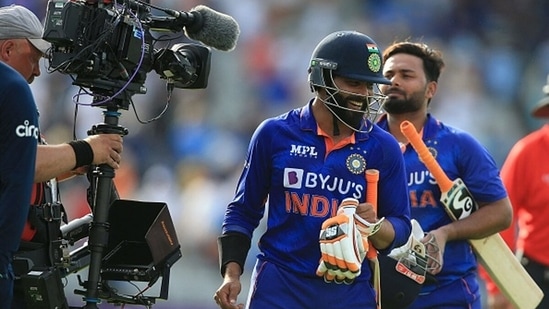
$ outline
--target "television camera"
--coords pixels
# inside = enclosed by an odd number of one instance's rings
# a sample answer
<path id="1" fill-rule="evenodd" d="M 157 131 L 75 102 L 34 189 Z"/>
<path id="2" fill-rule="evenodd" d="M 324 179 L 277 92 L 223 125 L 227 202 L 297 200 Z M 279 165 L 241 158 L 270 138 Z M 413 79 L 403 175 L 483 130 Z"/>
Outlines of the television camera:
<path id="1" fill-rule="evenodd" d="M 181 12 L 158 7 L 142 0 L 71 0 L 49 0 L 43 37 L 53 45 L 49 57 L 51 70 L 75 76 L 73 84 L 85 88 L 89 88 L 94 94 L 94 105 L 108 105 L 113 99 L 119 103 L 119 108 L 128 109 L 127 103 L 132 95 L 147 93 L 144 84 L 147 74 L 153 70 L 170 85 L 176 88 L 195 89 L 206 88 L 210 69 L 211 53 L 209 46 L 224 51 L 233 50 L 239 34 L 238 24 L 229 16 L 200 5 L 188 12 Z M 169 47 L 155 48 L 155 44 L 161 41 L 152 35 L 168 33 L 185 32 L 188 38 L 202 42 L 206 45 L 191 43 L 180 43 Z M 152 15 L 153 8 L 164 15 Z"/>
<path id="2" fill-rule="evenodd" d="M 234 49 L 240 30 L 234 18 L 200 5 L 187 12 L 153 6 L 148 0 L 48 0 L 43 39 L 51 43 L 48 57 L 50 71 L 70 75 L 74 84 L 93 96 L 91 105 L 103 108 L 104 122 L 93 127 L 87 134 L 108 133 L 126 135 L 128 130 L 118 125 L 119 109 L 128 110 L 133 94 L 145 94 L 147 90 L 144 84 L 148 73 L 154 70 L 166 82 L 169 93 L 175 88 L 192 89 L 206 88 L 211 64 L 211 47 L 223 51 Z M 109 165 L 90 166 L 88 200 L 93 214 L 75 220 L 60 228 L 61 238 L 51 240 L 46 252 L 38 250 L 41 258 L 50 259 L 51 267 L 32 268 L 32 257 L 28 263 L 31 271 L 22 276 L 31 308 L 69 308 L 63 290 L 61 279 L 88 266 L 88 279 L 84 282 L 78 280 L 84 291 L 75 290 L 75 294 L 81 294 L 86 304 L 84 308 L 96 308 L 102 299 L 117 304 L 137 304 L 151 306 L 157 297 L 145 296 L 142 289 L 137 295 L 122 295 L 109 287 L 109 281 L 139 281 L 148 282 L 146 290 L 162 278 L 160 298 L 167 299 L 169 269 L 181 256 L 180 247 L 165 203 L 120 200 L 113 183 L 114 171 Z M 189 40 L 169 46 L 156 47 L 160 43 L 172 42 L 168 34 L 184 33 Z M 67 247 L 88 236 L 87 242 L 75 250 L 69 252 Z M 52 209 L 59 209 L 57 202 L 47 206 Z"/>

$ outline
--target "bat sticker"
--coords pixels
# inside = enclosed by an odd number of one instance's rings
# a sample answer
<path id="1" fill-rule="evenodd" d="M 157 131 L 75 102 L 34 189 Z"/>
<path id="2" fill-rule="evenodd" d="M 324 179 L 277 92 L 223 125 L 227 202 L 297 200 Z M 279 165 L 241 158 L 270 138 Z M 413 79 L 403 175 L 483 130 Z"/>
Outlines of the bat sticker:
<path id="1" fill-rule="evenodd" d="M 467 187 L 462 180 L 458 178 L 454 181 L 454 185 L 452 186 L 448 192 L 442 194 L 441 198 L 441 202 L 446 205 L 448 205 L 449 210 L 454 218 L 458 220 L 466 217 L 478 209 L 478 205 L 476 203 Z"/>

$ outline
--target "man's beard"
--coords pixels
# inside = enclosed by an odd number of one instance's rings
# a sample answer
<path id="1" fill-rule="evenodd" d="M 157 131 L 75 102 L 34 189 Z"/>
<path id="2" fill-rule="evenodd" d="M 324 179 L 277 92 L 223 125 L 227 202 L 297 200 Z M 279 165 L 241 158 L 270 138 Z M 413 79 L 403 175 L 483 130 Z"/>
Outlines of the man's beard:
<path id="1" fill-rule="evenodd" d="M 383 109 L 390 114 L 403 114 L 408 113 L 415 112 L 421 109 L 423 105 L 424 95 L 424 91 L 419 91 L 413 93 L 409 96 L 402 92 L 398 92 L 405 97 L 403 98 L 395 98 L 388 95 L 383 105 Z"/>
<path id="2" fill-rule="evenodd" d="M 364 96 L 350 95 L 342 95 L 341 93 L 337 93 L 328 99 L 328 101 L 336 105 L 343 107 L 348 109 L 344 109 L 336 106 L 330 106 L 332 112 L 336 114 L 340 121 L 356 130 L 360 130 L 363 123 L 364 116 L 364 112 L 368 106 L 368 98 Z M 360 110 L 354 108 L 350 103 L 350 101 L 361 102 L 362 104 Z"/>

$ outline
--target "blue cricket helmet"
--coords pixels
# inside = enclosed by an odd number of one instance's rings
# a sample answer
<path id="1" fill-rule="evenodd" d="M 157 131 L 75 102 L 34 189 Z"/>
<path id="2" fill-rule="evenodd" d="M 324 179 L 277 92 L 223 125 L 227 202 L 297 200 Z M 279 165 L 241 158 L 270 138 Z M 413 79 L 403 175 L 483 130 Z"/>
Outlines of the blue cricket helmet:
<path id="1" fill-rule="evenodd" d="M 362 81 L 369 82 L 373 84 L 391 84 L 391 82 L 382 75 L 382 63 L 381 52 L 373 39 L 366 35 L 356 31 L 339 31 L 330 34 L 323 39 L 315 48 L 310 61 L 309 72 L 309 82 L 313 90 L 315 87 L 326 87 L 326 73 Z"/>

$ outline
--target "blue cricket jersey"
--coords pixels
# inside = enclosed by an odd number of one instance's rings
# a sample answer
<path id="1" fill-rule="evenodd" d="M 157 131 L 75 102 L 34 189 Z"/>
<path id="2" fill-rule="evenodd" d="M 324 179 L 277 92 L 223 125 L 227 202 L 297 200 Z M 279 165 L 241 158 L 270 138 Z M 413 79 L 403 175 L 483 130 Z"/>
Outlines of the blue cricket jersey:
<path id="1" fill-rule="evenodd" d="M 433 117 L 429 114 L 423 130 L 423 140 L 442 168 L 450 179 L 461 178 L 464 182 L 477 202 L 482 203 L 494 202 L 506 197 L 507 193 L 499 175 L 499 170 L 493 158 L 483 146 L 468 133 L 444 124 Z M 419 158 L 412 146 L 408 144 L 404 153 L 408 178 L 408 184 L 412 218 L 416 219 L 426 232 L 452 222 L 440 200 L 441 192 L 433 177 Z M 466 240 L 446 242 L 444 257 L 444 262 L 442 270 L 436 277 L 440 286 L 448 284 L 465 276 L 476 272 L 477 261 L 470 245 Z M 388 123 L 384 116 L 378 123 L 380 127 L 388 131 Z M 433 290 L 435 286 L 426 284 L 421 292 L 427 292 Z"/>
<path id="2" fill-rule="evenodd" d="M 380 171 L 378 190 L 378 217 L 384 217 L 391 222 L 395 230 L 395 238 L 391 246 L 381 252 L 386 255 L 394 246 L 400 246 L 406 242 L 411 230 L 409 205 L 404 162 L 395 138 L 375 125 L 369 133 L 356 133 L 338 145 L 331 145 L 326 137 L 320 132 L 311 110 L 312 101 L 307 105 L 263 122 L 258 127 L 251 138 L 243 171 L 239 180 L 234 200 L 227 207 L 223 224 L 223 233 L 239 232 L 251 237 L 268 208 L 267 229 L 261 237 L 258 245 L 260 252 L 258 258 L 276 265 L 296 275 L 321 279 L 315 274 L 320 258 L 319 234 L 322 223 L 336 213 L 340 201 L 350 196 L 364 202 L 367 188 L 365 173 L 366 169 L 374 168 Z M 370 279 L 371 272 L 365 260 L 359 281 Z"/>
<path id="3" fill-rule="evenodd" d="M 39 133 L 38 126 L 38 113 L 29 85 L 20 74 L 10 67 L 0 62 L 0 75 L 2 79 L 0 83 L 0 205 L 0 274 L 4 275 L 8 272 L 8 264 L 10 263 L 12 254 L 18 249 L 22 230 L 28 214 L 30 197 L 34 178 L 36 151 Z"/>

